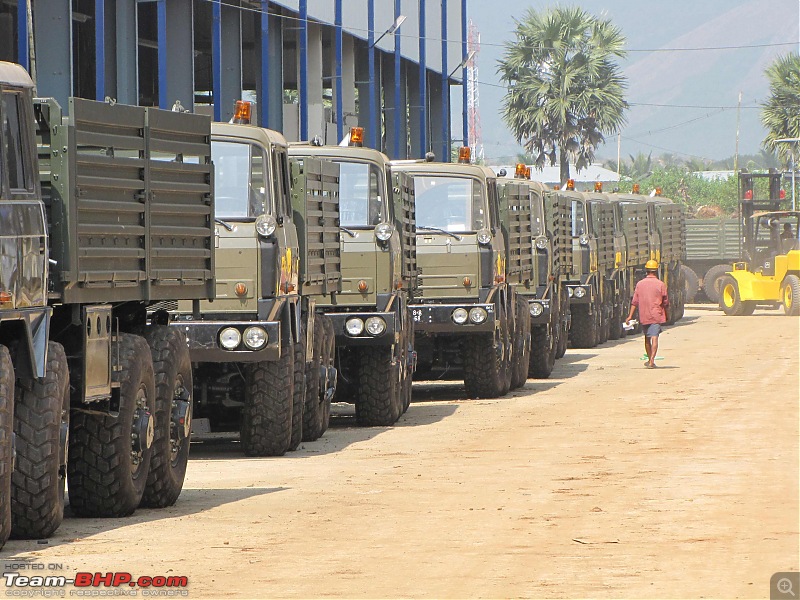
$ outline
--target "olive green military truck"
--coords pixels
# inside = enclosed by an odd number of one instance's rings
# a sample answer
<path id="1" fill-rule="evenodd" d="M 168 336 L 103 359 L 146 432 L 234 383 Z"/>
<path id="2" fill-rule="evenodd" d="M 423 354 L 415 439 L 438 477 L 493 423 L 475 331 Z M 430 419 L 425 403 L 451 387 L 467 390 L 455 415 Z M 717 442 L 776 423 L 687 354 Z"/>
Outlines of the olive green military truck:
<path id="1" fill-rule="evenodd" d="M 546 378 L 550 376 L 557 358 L 563 356 L 566 350 L 569 327 L 569 302 L 565 284 L 567 275 L 571 272 L 572 252 L 570 228 L 572 206 L 564 197 L 552 192 L 543 184 L 530 180 L 530 168 L 520 164 L 517 168 L 513 179 L 502 177 L 497 180 L 501 198 L 514 194 L 512 187 L 522 185 L 521 190 L 530 207 L 531 238 L 533 267 L 528 278 L 520 282 L 515 288 L 517 293 L 527 304 L 530 322 L 529 375 L 535 378 Z M 501 218 L 505 212 L 505 205 L 501 202 Z"/>
<path id="2" fill-rule="evenodd" d="M 195 372 L 194 385 L 196 432 L 224 432 L 239 429 L 244 454 L 258 456 L 277 456 L 297 447 L 302 440 L 317 440 L 326 430 L 330 416 L 330 402 L 335 389 L 334 334 L 331 320 L 319 313 L 314 299 L 338 293 L 341 285 L 338 218 L 338 166 L 311 158 L 298 164 L 289 161 L 287 142 L 280 133 L 243 123 L 212 123 L 211 150 L 214 165 L 216 292 L 214 299 L 194 305 L 184 302 L 165 307 L 176 314 L 171 326 L 185 334 Z"/>
<path id="3" fill-rule="evenodd" d="M 130 514 L 139 506 L 161 507 L 173 504 L 181 491 L 189 450 L 192 375 L 183 334 L 166 326 L 166 314 L 148 315 L 148 307 L 161 300 L 198 300 L 213 296 L 213 202 L 208 117 L 70 99 L 67 116 L 53 99 L 31 99 L 32 82 L 22 67 L 0 62 L 0 243 L 3 247 L 0 286 L 0 537 L 42 538 L 53 533 L 63 518 L 65 483 L 69 479 L 70 506 L 75 515 L 117 517 Z"/>
<path id="4" fill-rule="evenodd" d="M 615 241 L 620 234 L 614 227 L 614 208 L 606 201 L 591 198 L 588 194 L 568 189 L 557 193 L 571 203 L 573 216 L 571 236 L 573 251 L 573 267 L 567 283 L 571 314 L 570 341 L 574 348 L 591 348 L 608 340 L 611 334 L 611 319 L 614 311 L 615 293 L 613 282 L 613 274 L 616 268 L 615 253 Z"/>
<path id="5" fill-rule="evenodd" d="M 342 288 L 340 293 L 313 296 L 317 306 L 332 320 L 336 338 L 339 385 L 336 400 L 354 402 L 358 425 L 392 425 L 408 407 L 411 397 L 411 383 L 414 365 L 414 334 L 408 310 L 411 296 L 416 285 L 416 249 L 413 188 L 407 175 L 397 173 L 392 181 L 388 157 L 377 150 L 361 147 L 360 141 L 363 131 L 359 128 L 352 128 L 349 146 L 325 146 L 313 143 L 290 144 L 289 156 L 296 160 L 323 159 L 335 162 L 340 168 L 339 200 Z"/>
<path id="6" fill-rule="evenodd" d="M 443 377 L 451 370 L 461 370 L 468 394 L 472 397 L 496 397 L 504 395 L 511 388 L 513 372 L 522 373 L 520 357 L 514 362 L 517 315 L 522 320 L 529 313 L 524 303 L 517 303 L 513 283 L 520 283 L 532 267 L 530 256 L 530 229 L 513 231 L 514 239 L 508 246 L 501 216 L 496 177 L 490 169 L 470 164 L 468 153 L 462 148 L 459 164 L 407 161 L 398 161 L 392 164 L 392 173 L 406 173 L 412 178 L 416 209 L 417 259 L 419 275 L 419 293 L 410 307 L 415 329 L 415 343 L 420 378 L 434 375 Z M 514 211 L 530 210 L 528 204 L 511 201 Z M 509 258 L 508 247 L 516 247 L 516 255 Z M 523 223 L 524 215 L 515 218 Z"/>

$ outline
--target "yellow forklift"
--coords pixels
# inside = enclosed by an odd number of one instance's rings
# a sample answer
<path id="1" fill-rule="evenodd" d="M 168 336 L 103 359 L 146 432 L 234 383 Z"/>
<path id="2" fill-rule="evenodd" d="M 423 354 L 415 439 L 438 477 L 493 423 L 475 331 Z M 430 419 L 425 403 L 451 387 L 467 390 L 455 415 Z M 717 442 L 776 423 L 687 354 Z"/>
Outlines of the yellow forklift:
<path id="1" fill-rule="evenodd" d="M 800 211 L 781 210 L 780 206 L 785 194 L 780 188 L 780 173 L 762 174 L 739 173 L 744 260 L 733 264 L 733 269 L 725 275 L 720 286 L 720 308 L 728 315 L 738 316 L 752 314 L 757 305 L 783 306 L 786 315 L 800 316 Z M 754 179 L 760 176 L 769 177 L 770 198 L 767 202 L 754 199 Z"/>

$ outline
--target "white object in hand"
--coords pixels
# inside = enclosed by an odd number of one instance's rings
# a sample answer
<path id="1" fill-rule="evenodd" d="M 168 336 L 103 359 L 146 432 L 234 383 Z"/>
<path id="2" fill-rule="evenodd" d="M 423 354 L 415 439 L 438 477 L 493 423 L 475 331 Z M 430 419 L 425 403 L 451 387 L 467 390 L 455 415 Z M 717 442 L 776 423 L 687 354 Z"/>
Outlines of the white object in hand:
<path id="1" fill-rule="evenodd" d="M 635 319 L 630 319 L 632 320 L 626 321 L 623 325 L 624 329 L 627 331 L 633 330 L 638 323 L 639 322 Z"/>

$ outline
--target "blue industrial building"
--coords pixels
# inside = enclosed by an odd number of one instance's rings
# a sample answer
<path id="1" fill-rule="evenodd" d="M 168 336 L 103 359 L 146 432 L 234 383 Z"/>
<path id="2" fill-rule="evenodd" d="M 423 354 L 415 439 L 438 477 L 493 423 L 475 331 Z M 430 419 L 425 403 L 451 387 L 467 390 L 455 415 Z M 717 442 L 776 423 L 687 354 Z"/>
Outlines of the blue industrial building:
<path id="1" fill-rule="evenodd" d="M 20 62 L 34 75 L 39 96 L 52 96 L 65 106 L 68 96 L 114 100 L 123 103 L 171 108 L 177 100 L 188 110 L 209 112 L 218 120 L 230 119 L 236 99 L 253 99 L 255 118 L 260 125 L 282 131 L 289 141 L 319 137 L 328 143 L 338 143 L 352 124 L 365 127 L 365 145 L 381 148 L 393 158 L 420 157 L 432 150 L 439 159 L 450 159 L 451 86 L 460 85 L 466 97 L 466 0 L 0 0 L 0 60 Z M 466 114 L 463 131 L 457 132 L 456 139 L 466 138 Z"/>

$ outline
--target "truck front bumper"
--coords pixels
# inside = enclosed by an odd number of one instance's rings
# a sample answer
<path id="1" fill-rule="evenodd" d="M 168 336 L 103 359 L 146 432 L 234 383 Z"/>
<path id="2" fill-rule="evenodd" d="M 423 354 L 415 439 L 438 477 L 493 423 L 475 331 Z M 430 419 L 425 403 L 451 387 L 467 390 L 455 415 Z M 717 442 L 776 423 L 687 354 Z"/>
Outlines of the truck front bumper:
<path id="1" fill-rule="evenodd" d="M 390 345 L 395 343 L 399 329 L 399 323 L 395 312 L 359 312 L 339 313 L 324 313 L 332 320 L 336 337 L 336 343 L 345 346 L 363 346 Z M 368 324 L 376 324 L 383 324 L 384 328 L 380 333 L 372 334 L 368 331 Z M 352 324 L 359 333 L 348 333 L 348 324 Z"/>
<path id="2" fill-rule="evenodd" d="M 415 330 L 424 333 L 435 333 L 459 335 L 466 335 L 478 333 L 493 333 L 495 329 L 496 314 L 494 304 L 477 304 L 466 303 L 462 304 L 418 304 L 409 306 Z M 466 311 L 468 316 L 466 321 L 460 324 L 454 319 L 457 309 L 462 309 Z M 474 314 L 486 315 L 482 322 L 475 322 L 470 316 Z"/>
<path id="3" fill-rule="evenodd" d="M 567 284 L 566 288 L 569 298 L 571 304 L 589 304 L 593 301 L 592 290 L 592 286 L 588 284 Z"/>
<path id="4" fill-rule="evenodd" d="M 531 325 L 541 325 L 549 323 L 551 312 L 550 299 L 524 298 L 528 303 L 529 309 L 529 313 L 531 317 Z"/>
<path id="5" fill-rule="evenodd" d="M 280 321 L 196 321 L 180 320 L 171 322 L 170 326 L 178 328 L 185 334 L 192 362 L 206 362 L 213 363 L 276 361 L 281 357 L 280 341 L 281 337 Z M 244 331 L 252 327 L 257 327 L 263 329 L 267 336 L 267 341 L 259 350 L 250 350 L 244 342 Z M 220 335 L 223 331 L 230 328 L 236 329 L 243 340 L 232 350 L 225 349 L 220 342 Z"/>

